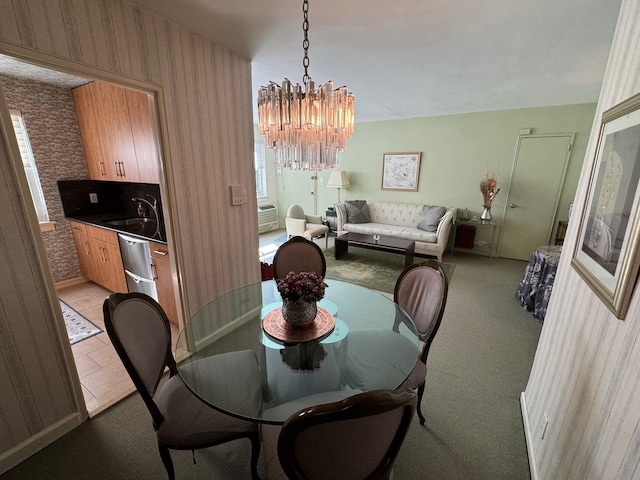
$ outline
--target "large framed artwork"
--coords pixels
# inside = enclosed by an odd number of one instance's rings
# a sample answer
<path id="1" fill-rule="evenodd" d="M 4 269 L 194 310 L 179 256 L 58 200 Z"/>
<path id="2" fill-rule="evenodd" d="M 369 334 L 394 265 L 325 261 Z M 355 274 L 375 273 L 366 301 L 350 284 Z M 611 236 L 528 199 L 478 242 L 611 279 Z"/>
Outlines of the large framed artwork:
<path id="1" fill-rule="evenodd" d="M 603 113 L 595 160 L 590 180 L 586 203 L 581 215 L 577 242 L 572 261 L 572 266 L 617 318 L 624 319 L 636 281 L 640 264 L 639 248 L 640 236 L 640 218 L 638 206 L 640 189 L 640 93 Z"/>
<path id="2" fill-rule="evenodd" d="M 418 184 L 421 154 L 419 151 L 415 153 L 385 153 L 383 156 L 382 181 L 382 190 L 414 191 L 418 191 Z"/>

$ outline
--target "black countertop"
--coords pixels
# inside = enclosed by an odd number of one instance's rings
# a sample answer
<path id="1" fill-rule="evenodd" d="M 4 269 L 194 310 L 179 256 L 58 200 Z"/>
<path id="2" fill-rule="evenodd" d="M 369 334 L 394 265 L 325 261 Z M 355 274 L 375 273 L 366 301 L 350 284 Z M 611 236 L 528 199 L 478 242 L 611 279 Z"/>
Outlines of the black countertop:
<path id="1" fill-rule="evenodd" d="M 162 224 L 160 226 L 159 233 L 155 237 L 153 236 L 156 230 L 156 221 L 146 222 L 141 221 L 130 225 L 119 225 L 115 226 L 107 222 L 131 217 L 126 216 L 122 213 L 102 213 L 98 214 L 70 216 L 66 216 L 67 220 L 75 221 L 98 227 L 103 228 L 135 237 L 167 245 L 166 235 Z"/>

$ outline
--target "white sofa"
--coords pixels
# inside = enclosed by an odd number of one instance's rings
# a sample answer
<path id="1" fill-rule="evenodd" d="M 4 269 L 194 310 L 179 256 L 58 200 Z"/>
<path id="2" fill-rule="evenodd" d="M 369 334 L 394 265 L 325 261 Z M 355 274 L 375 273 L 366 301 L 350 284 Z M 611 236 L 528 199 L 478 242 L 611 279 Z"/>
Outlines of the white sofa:
<path id="1" fill-rule="evenodd" d="M 337 203 L 336 208 L 337 231 L 338 235 L 348 232 L 352 232 L 371 235 L 375 234 L 413 240 L 415 241 L 415 253 L 424 254 L 437 257 L 440 262 L 448 242 L 449 234 L 456 217 L 456 208 L 449 208 L 441 218 L 434 233 L 417 228 L 419 218 L 423 208 L 423 204 L 410 204 L 372 201 L 367 203 L 370 221 L 365 223 L 348 223 L 347 218 L 347 211 L 344 203 Z"/>

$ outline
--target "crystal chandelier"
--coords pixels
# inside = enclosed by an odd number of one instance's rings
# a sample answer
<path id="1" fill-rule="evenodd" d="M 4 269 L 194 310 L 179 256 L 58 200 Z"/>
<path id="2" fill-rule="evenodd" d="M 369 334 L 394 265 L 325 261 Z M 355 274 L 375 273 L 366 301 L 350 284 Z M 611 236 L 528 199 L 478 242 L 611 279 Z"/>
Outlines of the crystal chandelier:
<path id="1" fill-rule="evenodd" d="M 304 63 L 303 83 L 305 87 L 304 93 L 300 84 L 293 85 L 285 78 L 281 86 L 273 82 L 258 90 L 258 104 L 259 132 L 266 137 L 266 147 L 276 151 L 276 162 L 284 168 L 317 171 L 335 167 L 338 163 L 338 153 L 345 151 L 348 138 L 352 135 L 354 127 L 354 96 L 345 86 L 334 89 L 331 81 L 315 89 L 313 80 L 308 75 L 309 58 L 308 53 L 309 42 L 308 37 L 308 0 L 303 0 Z"/>

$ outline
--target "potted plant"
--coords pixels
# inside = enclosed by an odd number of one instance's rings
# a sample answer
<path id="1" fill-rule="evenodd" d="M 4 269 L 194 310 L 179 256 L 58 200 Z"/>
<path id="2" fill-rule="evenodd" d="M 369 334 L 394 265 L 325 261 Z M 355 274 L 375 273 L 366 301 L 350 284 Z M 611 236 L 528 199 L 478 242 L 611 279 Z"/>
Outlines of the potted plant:
<path id="1" fill-rule="evenodd" d="M 299 327 L 307 326 L 313 322 L 317 315 L 317 302 L 323 298 L 327 284 L 323 281 L 323 277 L 314 272 L 306 272 L 294 273 L 292 270 L 281 278 L 276 280 L 278 290 L 283 300 L 282 314 L 284 319 L 289 325 Z"/>

